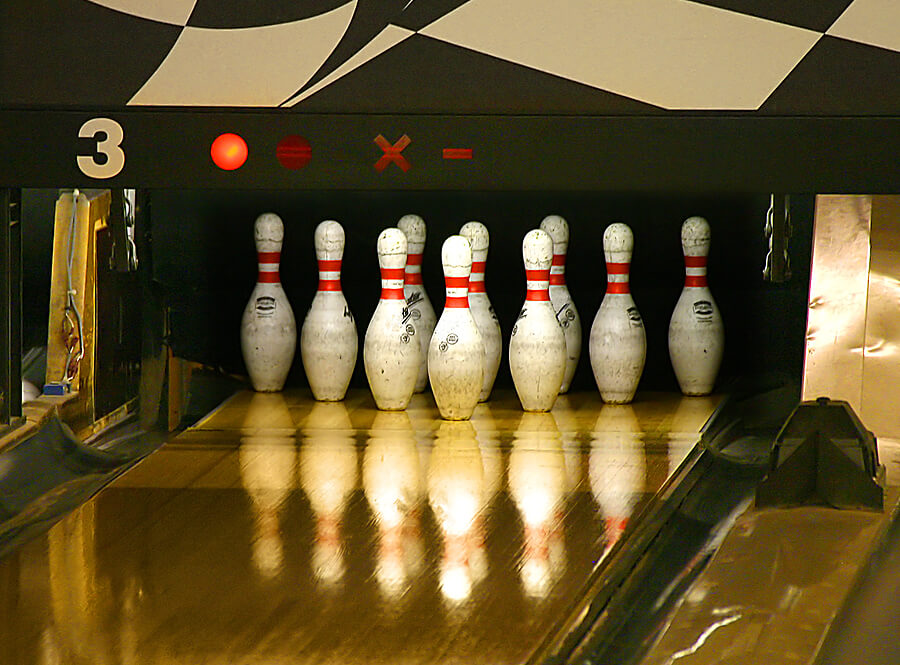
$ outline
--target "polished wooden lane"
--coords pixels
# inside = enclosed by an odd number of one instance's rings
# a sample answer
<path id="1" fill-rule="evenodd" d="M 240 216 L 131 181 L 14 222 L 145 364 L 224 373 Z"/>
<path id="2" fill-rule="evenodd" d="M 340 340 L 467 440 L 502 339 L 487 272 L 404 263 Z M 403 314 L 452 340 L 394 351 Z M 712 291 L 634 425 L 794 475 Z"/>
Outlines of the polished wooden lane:
<path id="1" fill-rule="evenodd" d="M 500 394 L 465 423 L 441 422 L 430 396 L 416 396 L 408 412 L 377 412 L 367 392 L 352 393 L 344 403 L 316 404 L 303 392 L 260 394 L 241 392 L 170 442 L 59 524 L 0 563 L 0 663 L 104 664 L 455 663 L 500 665 L 523 662 L 558 622 L 610 545 L 622 535 L 629 518 L 687 454 L 718 399 L 643 393 L 632 406 L 603 406 L 595 393 L 562 397 L 551 414 L 523 414 L 513 393 Z"/>

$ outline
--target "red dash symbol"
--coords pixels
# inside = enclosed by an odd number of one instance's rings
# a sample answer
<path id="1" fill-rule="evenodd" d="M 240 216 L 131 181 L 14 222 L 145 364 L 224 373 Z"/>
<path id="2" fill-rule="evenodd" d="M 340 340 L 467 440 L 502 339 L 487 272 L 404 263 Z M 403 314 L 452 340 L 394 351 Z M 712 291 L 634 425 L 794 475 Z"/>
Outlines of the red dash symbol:
<path id="1" fill-rule="evenodd" d="M 473 159 L 473 150 L 470 148 L 443 148 L 443 159 Z"/>

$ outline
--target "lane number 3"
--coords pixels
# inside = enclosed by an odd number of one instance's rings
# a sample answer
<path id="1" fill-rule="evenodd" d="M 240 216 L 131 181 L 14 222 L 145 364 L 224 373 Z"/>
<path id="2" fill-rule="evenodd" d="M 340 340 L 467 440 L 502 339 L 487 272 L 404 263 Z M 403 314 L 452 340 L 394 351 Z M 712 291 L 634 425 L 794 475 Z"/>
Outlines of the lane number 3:
<path id="1" fill-rule="evenodd" d="M 121 146 L 124 136 L 123 128 L 119 123 L 109 118 L 92 118 L 83 124 L 79 130 L 78 137 L 93 139 L 95 143 L 95 153 L 90 155 L 77 155 L 77 164 L 82 173 L 91 178 L 104 179 L 113 177 L 120 173 L 125 163 L 125 154 Z"/>

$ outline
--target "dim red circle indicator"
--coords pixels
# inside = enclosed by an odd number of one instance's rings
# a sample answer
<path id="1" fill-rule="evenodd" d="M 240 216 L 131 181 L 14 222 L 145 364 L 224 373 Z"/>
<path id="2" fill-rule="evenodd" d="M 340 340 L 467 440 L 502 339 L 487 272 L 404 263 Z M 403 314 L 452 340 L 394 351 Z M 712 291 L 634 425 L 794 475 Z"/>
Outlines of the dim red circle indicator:
<path id="1" fill-rule="evenodd" d="M 216 166 L 224 170 L 235 170 L 241 167 L 245 162 L 248 156 L 248 146 L 242 137 L 233 133 L 225 133 L 220 135 L 213 141 L 210 151 L 211 157 Z"/>
<path id="2" fill-rule="evenodd" d="M 310 143 L 303 137 L 299 135 L 288 135 L 281 139 L 276 148 L 276 156 L 279 162 L 284 168 L 292 170 L 297 170 L 301 169 L 307 165 L 311 159 L 312 152 Z"/>

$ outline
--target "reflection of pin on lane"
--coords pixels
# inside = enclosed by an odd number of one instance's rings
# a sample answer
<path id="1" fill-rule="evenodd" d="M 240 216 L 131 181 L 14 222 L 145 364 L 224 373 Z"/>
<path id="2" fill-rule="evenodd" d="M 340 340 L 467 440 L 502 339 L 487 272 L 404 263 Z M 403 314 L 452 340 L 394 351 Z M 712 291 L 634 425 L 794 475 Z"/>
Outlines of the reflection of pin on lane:
<path id="1" fill-rule="evenodd" d="M 265 213 L 257 218 L 254 227 L 254 232 L 258 261 L 258 272 L 257 281 L 243 314 L 241 324 L 241 344 L 243 356 L 254 389 L 258 391 L 278 391 L 282 389 L 293 360 L 296 344 L 296 325 L 293 312 L 280 282 L 279 269 L 284 230 L 282 220 L 274 213 Z"/>
<path id="2" fill-rule="evenodd" d="M 384 410 L 402 410 L 406 408 L 414 391 L 419 370 L 421 353 L 418 338 L 418 331 L 408 310 L 403 288 L 404 271 L 407 253 L 407 238 L 401 230 L 389 227 L 380 233 L 377 242 L 382 287 L 380 299 L 366 332 L 363 355 L 366 374 L 377 408 Z"/>
<path id="3" fill-rule="evenodd" d="M 450 420 L 466 420 L 470 418 L 479 398 L 482 388 L 484 349 L 480 332 L 469 308 L 468 293 L 468 281 L 472 261 L 469 243 L 463 236 L 450 236 L 444 243 L 442 249 L 442 262 L 446 285 L 445 307 L 431 337 L 428 353 L 428 374 L 435 400 L 442 418 Z"/>
<path id="4" fill-rule="evenodd" d="M 484 278 L 489 245 L 489 233 L 486 227 L 478 221 L 465 223 L 459 233 L 468 240 L 472 249 L 472 266 L 469 284 L 469 303 L 471 311 L 481 334 L 484 347 L 484 367 L 483 386 L 478 401 L 486 401 L 489 397 L 498 372 L 502 350 L 502 339 L 500 325 L 486 291 Z"/>
<path id="5" fill-rule="evenodd" d="M 602 406 L 594 426 L 589 459 L 589 476 L 593 495 L 605 517 L 607 533 L 607 547 L 611 547 L 619 538 L 625 529 L 644 486 L 645 472 L 645 462 L 640 424 L 631 405 L 607 405 Z"/>
<path id="6" fill-rule="evenodd" d="M 342 519 L 347 499 L 356 486 L 358 478 L 357 457 L 349 413 L 342 402 L 315 404 L 305 422 L 303 443 L 299 456 L 299 473 L 301 486 L 306 494 L 316 518 L 316 531 L 312 562 L 313 571 L 317 579 L 329 584 L 343 578 L 344 564 L 340 535 Z"/>
<path id="7" fill-rule="evenodd" d="M 483 509 L 487 508 L 499 489 L 502 482 L 503 468 L 503 459 L 499 444 L 497 428 L 489 406 L 485 404 L 480 404 L 476 408 L 471 419 L 476 435 L 481 454 L 484 478 L 484 492 Z"/>
<path id="8" fill-rule="evenodd" d="M 646 355 L 646 337 L 643 322 L 630 293 L 629 273 L 634 241 L 631 229 L 626 224 L 616 223 L 608 226 L 604 233 L 603 242 L 608 278 L 606 292 L 592 325 L 590 336 L 590 351 L 591 363 L 595 379 L 604 402 L 615 404 L 632 402 L 643 371 Z"/>
<path id="9" fill-rule="evenodd" d="M 553 415 L 557 423 L 560 432 L 565 461 L 566 475 L 566 492 L 573 492 L 581 482 L 583 471 L 581 444 L 578 439 L 579 429 L 578 418 L 568 395 L 560 395 L 553 409 Z"/>
<path id="10" fill-rule="evenodd" d="M 341 266 L 345 243 L 345 234 L 341 225 L 334 221 L 324 221 L 317 226 L 314 236 L 315 249 L 319 274 L 318 288 L 301 329 L 301 355 L 304 367 L 314 398 L 323 401 L 343 400 L 357 360 L 358 338 L 355 322 L 341 288 Z"/>
<path id="11" fill-rule="evenodd" d="M 563 331 L 558 322 L 549 297 L 549 276 L 553 250 L 552 240 L 546 232 L 532 229 L 523 239 L 523 254 L 527 284 L 526 298 L 517 321 L 512 330 L 509 345 L 509 363 L 514 384 L 524 411 L 549 411 L 555 402 L 564 377 L 566 365 L 566 343 Z"/>
<path id="12" fill-rule="evenodd" d="M 721 316 L 707 283 L 707 258 L 710 246 L 710 225 L 703 217 L 691 217 L 682 224 L 681 236 L 686 275 L 684 287 L 671 317 L 668 336 L 669 354 L 681 391 L 686 395 L 706 395 L 712 391 L 724 351 L 724 327 Z"/>
<path id="13" fill-rule="evenodd" d="M 439 426 L 436 434 L 428 472 L 428 495 L 430 504 L 443 536 L 444 548 L 441 566 L 440 584 L 443 595 L 449 600 L 459 603 L 469 597 L 475 576 L 471 568 L 470 551 L 472 544 L 478 541 L 472 537 L 477 524 L 477 518 L 483 506 L 484 488 L 484 472 L 481 454 L 472 424 L 464 421 L 442 421 Z"/>
<path id="14" fill-rule="evenodd" d="M 379 532 L 379 545 L 376 578 L 383 592 L 390 597 L 399 596 L 407 586 L 411 571 L 404 549 L 409 545 L 404 530 L 414 517 L 421 492 L 421 483 L 418 453 L 414 436 L 407 413 L 377 413 L 373 422 L 363 459 L 363 489 L 375 517 Z M 412 532 L 417 531 L 417 525 L 412 525 Z"/>
<path id="15" fill-rule="evenodd" d="M 532 597 L 545 597 L 565 567 L 565 553 L 562 549 L 561 522 L 566 482 L 565 461 L 560 434 L 553 413 L 524 413 L 516 430 L 509 459 L 508 480 L 511 495 L 521 516 L 524 528 L 523 560 L 520 572 L 526 592 Z"/>
<path id="16" fill-rule="evenodd" d="M 579 361 L 582 343 L 582 329 L 580 317 L 567 287 L 565 277 L 565 265 L 569 240 L 569 227 L 565 219 L 558 215 L 548 215 L 541 223 L 540 228 L 548 233 L 553 241 L 553 254 L 550 277 L 549 295 L 558 320 L 564 331 L 567 351 L 566 370 L 559 393 L 567 393 Z"/>
<path id="17" fill-rule="evenodd" d="M 420 216 L 411 214 L 401 217 L 396 226 L 407 236 L 408 250 L 404 282 L 404 292 L 407 306 L 419 336 L 418 340 L 422 354 L 417 376 L 415 389 L 417 393 L 424 391 L 428 384 L 427 357 L 430 340 L 436 323 L 436 315 L 423 284 L 422 275 L 422 265 L 424 249 L 426 241 L 426 224 Z"/>
<path id="18" fill-rule="evenodd" d="M 242 433 L 238 456 L 242 484 L 251 499 L 254 513 L 255 532 L 252 547 L 253 561 L 261 575 L 268 578 L 275 577 L 281 571 L 283 564 L 283 548 L 279 517 L 294 485 L 296 458 L 296 450 L 290 413 L 281 394 L 261 394 L 254 395 L 248 407 Z"/>

